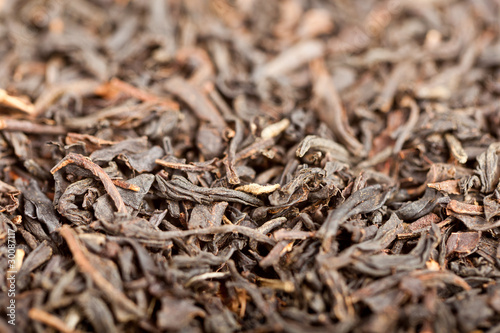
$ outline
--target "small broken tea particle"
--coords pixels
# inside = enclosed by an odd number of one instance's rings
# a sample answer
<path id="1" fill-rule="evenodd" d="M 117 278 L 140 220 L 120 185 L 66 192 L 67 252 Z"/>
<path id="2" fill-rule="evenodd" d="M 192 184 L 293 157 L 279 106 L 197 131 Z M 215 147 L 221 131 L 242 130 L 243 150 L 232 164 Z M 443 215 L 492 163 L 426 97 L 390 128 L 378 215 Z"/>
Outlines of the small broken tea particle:
<path id="1" fill-rule="evenodd" d="M 280 184 L 269 185 L 265 185 L 265 186 L 253 183 L 245 185 L 243 185 L 236 188 L 235 190 L 244 192 L 249 193 L 255 195 L 268 194 L 273 192 L 279 189 L 280 188 Z"/>
<path id="2" fill-rule="evenodd" d="M 442 191 L 449 194 L 455 194 L 457 195 L 461 193 L 460 191 L 460 187 L 459 185 L 460 181 L 461 180 L 458 179 L 454 180 L 446 180 L 441 182 L 429 183 L 426 185 L 429 187 L 435 189 L 439 191 Z"/>
<path id="3" fill-rule="evenodd" d="M 265 140 L 266 139 L 272 138 L 277 136 L 287 129 L 290 124 L 290 121 L 286 118 L 276 123 L 269 125 L 262 130 L 261 134 L 261 138 Z"/>
<path id="4" fill-rule="evenodd" d="M 112 179 L 112 183 L 117 186 L 122 188 L 136 192 L 140 191 L 140 187 L 134 184 L 130 184 L 122 180 L 118 179 Z"/>

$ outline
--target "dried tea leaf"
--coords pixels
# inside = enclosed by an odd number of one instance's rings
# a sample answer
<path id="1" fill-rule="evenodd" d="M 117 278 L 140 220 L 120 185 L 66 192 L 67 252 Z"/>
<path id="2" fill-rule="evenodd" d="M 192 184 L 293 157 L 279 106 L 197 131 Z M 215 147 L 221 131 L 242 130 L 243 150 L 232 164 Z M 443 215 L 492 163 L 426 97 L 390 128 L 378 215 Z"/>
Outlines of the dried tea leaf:
<path id="1" fill-rule="evenodd" d="M 434 183 L 428 183 L 427 186 L 431 188 L 435 189 L 439 191 L 442 191 L 448 194 L 457 194 L 455 195 L 461 194 L 460 185 L 460 180 L 447 180 L 443 181 Z"/>
<path id="2" fill-rule="evenodd" d="M 48 261 L 51 257 L 53 252 L 52 247 L 48 246 L 47 242 L 42 242 L 39 246 L 30 253 L 28 255 L 24 261 L 22 266 L 19 272 L 18 272 L 16 281 L 18 289 L 22 290 L 28 286 L 30 278 L 30 273 L 38 267 Z"/>
<path id="3" fill-rule="evenodd" d="M 194 318 L 199 316 L 204 317 L 206 312 L 194 305 L 195 302 L 191 300 L 178 299 L 168 296 L 161 297 L 161 308 L 158 314 L 157 324 L 160 329 L 165 330 L 178 330 L 187 327 L 191 323 Z"/>
<path id="4" fill-rule="evenodd" d="M 250 183 L 252 184 L 248 184 L 237 187 L 235 190 L 244 192 L 249 193 L 254 195 L 269 194 L 281 188 L 280 184 L 268 185 L 262 185 L 254 183 Z"/>
<path id="5" fill-rule="evenodd" d="M 484 213 L 485 217 L 488 222 L 492 222 L 493 217 L 500 216 L 500 202 L 498 192 L 497 190 L 494 194 L 492 194 L 485 196 L 483 200 L 484 208 Z"/>
<path id="6" fill-rule="evenodd" d="M 478 164 L 477 171 L 476 171 L 480 179 L 481 183 L 481 192 L 485 193 L 489 193 L 493 191 L 497 185 L 499 181 L 500 177 L 500 168 L 498 156 L 498 144 L 493 144 L 488 147 L 487 151 L 483 153 L 477 157 Z"/>
<path id="7" fill-rule="evenodd" d="M 456 200 L 450 200 L 446 208 L 451 211 L 455 212 L 455 213 L 471 215 L 482 215 L 484 214 L 484 210 L 483 206 L 474 205 L 470 204 L 463 203 Z"/>
<path id="8" fill-rule="evenodd" d="M 111 311 L 104 301 L 95 293 L 91 292 L 85 292 L 79 295 L 78 299 L 78 303 L 86 317 L 90 322 L 95 331 L 106 332 L 119 332 L 114 322 L 113 316 Z"/>
<path id="9" fill-rule="evenodd" d="M 310 135 L 303 139 L 297 148 L 296 155 L 299 157 L 303 157 L 310 149 L 314 149 L 329 153 L 336 159 L 342 162 L 350 162 L 349 152 L 342 146 L 334 141 L 322 138 L 312 135 Z"/>
<path id="10" fill-rule="evenodd" d="M 446 140 L 452 155 L 459 163 L 463 164 L 467 162 L 468 157 L 460 142 L 453 134 L 447 133 L 446 132 L 445 137 Z"/>
<path id="11" fill-rule="evenodd" d="M 220 202 L 218 203 L 214 203 L 209 206 L 198 204 L 192 210 L 188 224 L 189 229 L 212 227 L 213 226 L 220 226 L 222 223 L 222 218 L 227 207 L 229 203 L 225 202 Z M 200 236 L 200 239 L 208 241 L 212 238 L 208 237 Z"/>
<path id="12" fill-rule="evenodd" d="M 42 222 L 51 234 L 61 227 L 61 223 L 57 217 L 52 202 L 41 190 L 37 182 L 35 181 L 31 181 L 26 185 L 20 178 L 16 183 L 16 187 L 20 189 L 26 201 L 28 201 L 34 207 L 34 211 L 26 212 L 32 219 L 37 219 Z"/>
<path id="13" fill-rule="evenodd" d="M 455 254 L 462 256 L 466 256 L 474 252 L 478 247 L 481 236 L 480 232 L 458 232 L 456 233 L 452 233 L 449 237 L 446 244 L 446 255 L 451 256 Z"/>
<path id="14" fill-rule="evenodd" d="M 276 123 L 269 125 L 262 130 L 261 134 L 261 138 L 265 140 L 268 139 L 278 136 L 281 133 L 287 129 L 290 124 L 290 121 L 286 118 Z"/>
<path id="15" fill-rule="evenodd" d="M 98 194 L 98 190 L 91 186 L 95 180 L 87 178 L 73 183 L 69 185 L 59 199 L 58 203 L 56 206 L 57 211 L 63 216 L 76 225 L 84 225 L 89 224 L 92 220 L 92 213 L 86 210 L 80 209 L 76 203 L 77 199 L 77 196 L 81 196 L 85 195 L 86 198 L 89 198 L 89 194 L 94 197 L 94 201 Z M 91 204 L 87 199 L 87 203 Z"/>

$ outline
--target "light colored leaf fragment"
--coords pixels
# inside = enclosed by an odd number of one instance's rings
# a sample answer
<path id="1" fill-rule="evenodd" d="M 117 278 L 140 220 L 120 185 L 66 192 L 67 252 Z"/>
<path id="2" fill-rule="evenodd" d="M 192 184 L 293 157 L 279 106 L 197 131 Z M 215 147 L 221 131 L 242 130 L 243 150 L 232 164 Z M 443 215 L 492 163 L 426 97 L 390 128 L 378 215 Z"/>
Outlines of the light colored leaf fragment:
<path id="1" fill-rule="evenodd" d="M 446 141 L 451 152 L 451 153 L 454 157 L 459 163 L 463 164 L 467 162 L 468 156 L 464 149 L 463 148 L 460 142 L 454 135 L 450 133 L 446 133 L 445 136 Z"/>
<path id="2" fill-rule="evenodd" d="M 446 180 L 446 181 L 430 183 L 427 184 L 428 187 L 451 194 L 461 194 L 459 184 L 460 180 Z"/>
<path id="3" fill-rule="evenodd" d="M 285 119 L 282 120 L 276 123 L 270 125 L 266 127 L 262 130 L 261 135 L 262 139 L 269 139 L 277 136 L 287 129 L 290 124 L 289 120 L 285 118 Z"/>
<path id="4" fill-rule="evenodd" d="M 237 191 L 240 191 L 248 193 L 255 195 L 258 195 L 271 193 L 280 188 L 280 184 L 269 185 L 265 185 L 265 186 L 258 184 L 254 183 L 250 183 L 252 184 L 243 185 L 236 188 Z"/>

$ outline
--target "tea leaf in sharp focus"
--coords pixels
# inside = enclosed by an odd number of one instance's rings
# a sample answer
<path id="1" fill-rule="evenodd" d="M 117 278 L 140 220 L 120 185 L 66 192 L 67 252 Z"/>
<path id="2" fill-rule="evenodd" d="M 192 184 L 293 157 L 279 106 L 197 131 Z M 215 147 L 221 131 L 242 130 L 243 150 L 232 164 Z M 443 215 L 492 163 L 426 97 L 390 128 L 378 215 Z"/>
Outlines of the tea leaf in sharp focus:
<path id="1" fill-rule="evenodd" d="M 220 226 L 222 223 L 222 217 L 228 205 L 228 202 L 218 202 L 220 203 L 215 203 L 208 206 L 197 204 L 192 210 L 188 224 L 189 229 L 199 228 L 203 229 L 204 228 L 214 226 Z M 200 239 L 207 240 L 207 237 L 200 236 Z"/>
<path id="2" fill-rule="evenodd" d="M 244 192 L 249 193 L 254 195 L 269 194 L 281 188 L 280 184 L 268 185 L 263 186 L 258 184 L 252 183 L 254 184 L 248 184 L 237 187 L 235 190 Z"/>
<path id="3" fill-rule="evenodd" d="M 57 217 L 51 200 L 43 193 L 39 187 L 38 183 L 35 181 L 30 181 L 27 185 L 19 179 L 16 183 L 16 187 L 20 189 L 23 194 L 24 198 L 32 204 L 35 208 L 35 215 L 30 216 L 31 218 L 40 220 L 51 234 L 61 227 L 61 223 Z"/>
<path id="4" fill-rule="evenodd" d="M 382 206 L 389 197 L 392 191 L 384 191 L 381 185 L 374 185 L 362 189 L 354 193 L 341 205 L 335 210 L 331 212 L 321 227 L 318 232 L 318 236 L 324 238 L 324 244 L 330 240 L 328 239 L 335 234 L 339 226 L 343 223 L 350 217 L 356 214 L 367 213 L 375 210 Z"/>
<path id="5" fill-rule="evenodd" d="M 331 140 L 324 139 L 316 136 L 309 136 L 304 138 L 297 149 L 296 155 L 299 157 L 303 157 L 309 149 L 315 149 L 330 153 L 335 158 L 342 162 L 349 162 L 350 160 L 348 151 L 344 147 L 337 143 Z"/>
<path id="6" fill-rule="evenodd" d="M 105 188 L 109 193 L 115 204 L 119 212 L 124 213 L 126 212 L 124 203 L 117 189 L 107 174 L 103 170 L 103 169 L 94 163 L 89 159 L 83 156 L 78 154 L 70 153 L 50 171 L 53 174 L 59 170 L 67 165 L 74 163 L 79 166 L 90 171 L 102 181 Z"/>
<path id="7" fill-rule="evenodd" d="M 172 180 L 168 181 L 165 180 L 161 177 L 157 177 L 158 182 L 165 186 L 166 195 L 175 200 L 175 198 L 181 199 L 188 198 L 193 201 L 201 203 L 209 203 L 215 201 L 221 201 L 238 202 L 244 204 L 256 206 L 260 205 L 262 201 L 255 197 L 242 192 L 221 187 L 209 188 L 205 188 L 194 185 L 182 176 L 174 176 Z"/>
<path id="8" fill-rule="evenodd" d="M 90 186 L 94 183 L 94 180 L 90 178 L 87 178 L 80 181 L 70 184 L 66 189 L 59 199 L 58 203 L 56 206 L 57 211 L 63 216 L 73 223 L 78 225 L 89 224 L 92 220 L 92 216 L 91 212 L 79 208 L 77 204 L 76 205 L 77 196 L 87 195 L 87 193 L 96 193 L 98 190 Z"/>

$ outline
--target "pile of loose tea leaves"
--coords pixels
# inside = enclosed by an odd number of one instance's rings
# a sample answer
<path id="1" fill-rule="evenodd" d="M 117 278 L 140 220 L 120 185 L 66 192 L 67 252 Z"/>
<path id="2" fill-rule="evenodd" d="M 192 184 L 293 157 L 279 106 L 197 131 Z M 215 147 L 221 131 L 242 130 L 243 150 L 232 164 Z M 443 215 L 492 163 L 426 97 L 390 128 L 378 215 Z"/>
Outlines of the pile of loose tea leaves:
<path id="1" fill-rule="evenodd" d="M 149 0 L 2 0 L 0 10 L 0 332 L 12 332 L 500 332 L 500 3 L 496 0 L 373 0 L 339 1 L 315 0 Z"/>

